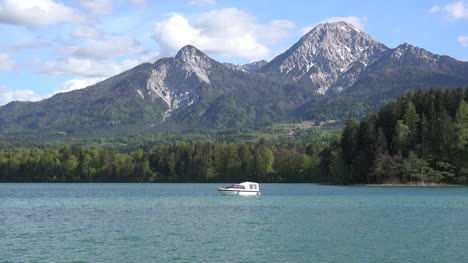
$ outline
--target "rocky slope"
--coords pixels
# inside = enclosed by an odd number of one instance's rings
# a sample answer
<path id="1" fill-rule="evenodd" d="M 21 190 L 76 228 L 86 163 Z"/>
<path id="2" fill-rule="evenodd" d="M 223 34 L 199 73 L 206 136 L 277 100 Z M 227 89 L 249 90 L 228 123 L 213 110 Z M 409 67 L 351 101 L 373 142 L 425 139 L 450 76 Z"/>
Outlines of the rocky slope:
<path id="1" fill-rule="evenodd" d="M 318 94 L 325 94 L 331 90 L 341 91 L 350 87 L 360 77 L 360 73 L 370 64 L 382 57 L 389 49 L 383 44 L 364 33 L 352 25 L 345 22 L 335 22 L 337 23 L 321 24 L 317 26 L 305 35 L 295 44 L 285 52 L 276 57 L 265 66 L 263 67 L 262 71 L 281 75 L 284 78 L 297 81 L 306 79 L 316 89 Z"/>
<path id="2" fill-rule="evenodd" d="M 361 71 L 360 76 L 352 86 L 340 93 L 324 98 L 319 101 L 309 102 L 305 109 L 304 119 L 343 119 L 350 116 L 359 118 L 376 111 L 386 102 L 410 91 L 425 90 L 433 88 L 452 88 L 468 86 L 468 62 L 458 61 L 450 57 L 437 55 L 406 43 L 386 52 L 380 59 L 369 65 Z"/>
<path id="3" fill-rule="evenodd" d="M 423 49 L 405 43 L 392 50 L 353 26 L 344 22 L 319 25 L 305 35 L 292 47 L 269 62 L 259 61 L 243 65 L 216 62 L 194 46 L 185 46 L 173 57 L 163 58 L 152 64 L 146 63 L 87 88 L 57 95 L 39 102 L 13 102 L 0 108 L 0 135 L 7 140 L 34 140 L 39 137 L 50 138 L 69 136 L 102 136 L 125 135 L 176 128 L 178 132 L 189 129 L 219 129 L 263 126 L 271 122 L 304 119 L 326 120 L 345 118 L 351 116 L 360 117 L 378 109 L 382 104 L 408 91 L 431 88 L 450 88 L 468 85 L 468 64 L 446 56 L 435 55 Z"/>

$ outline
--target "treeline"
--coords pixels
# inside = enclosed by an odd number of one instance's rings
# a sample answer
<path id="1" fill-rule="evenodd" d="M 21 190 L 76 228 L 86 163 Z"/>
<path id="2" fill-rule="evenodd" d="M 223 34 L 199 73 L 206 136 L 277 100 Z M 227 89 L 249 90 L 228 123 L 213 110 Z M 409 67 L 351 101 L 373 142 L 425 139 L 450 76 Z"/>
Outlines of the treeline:
<path id="1" fill-rule="evenodd" d="M 464 92 L 462 88 L 454 90 L 432 90 L 425 92 L 409 93 L 395 101 L 387 104 L 380 109 L 379 113 L 368 116 L 359 123 L 356 119 L 347 119 L 341 140 L 330 144 L 328 148 L 321 153 L 322 180 L 337 184 L 348 184 L 363 183 L 367 184 L 384 183 L 429 183 L 468 184 L 468 87 Z"/>
<path id="2" fill-rule="evenodd" d="M 201 182 L 238 182 L 248 180 L 262 182 L 317 182 L 319 177 L 319 160 L 318 156 L 321 146 L 317 144 L 302 145 L 293 143 L 276 145 L 268 144 L 262 139 L 257 142 L 228 143 L 224 142 L 183 143 L 183 142 L 162 144 L 156 145 L 146 152 L 142 149 L 126 153 L 103 148 L 87 148 L 76 146 L 69 146 L 58 149 L 48 148 L 16 149 L 0 152 L 0 182 Z"/>
<path id="3" fill-rule="evenodd" d="M 169 142 L 146 144 L 140 148 L 128 147 L 121 149 L 115 148 L 71 146 L 40 148 L 5 148 L 0 151 L 0 182 L 207 182 L 239 182 L 247 180 L 261 182 L 315 182 L 339 184 L 422 183 L 468 184 L 468 93 L 468 89 L 418 91 L 404 96 L 383 106 L 377 114 L 369 115 L 360 122 L 355 119 L 347 119 L 340 140 L 331 135 L 318 137 L 314 132 L 298 130 L 292 138 L 284 137 L 273 142 L 264 140 L 237 142 L 215 141 Z"/>

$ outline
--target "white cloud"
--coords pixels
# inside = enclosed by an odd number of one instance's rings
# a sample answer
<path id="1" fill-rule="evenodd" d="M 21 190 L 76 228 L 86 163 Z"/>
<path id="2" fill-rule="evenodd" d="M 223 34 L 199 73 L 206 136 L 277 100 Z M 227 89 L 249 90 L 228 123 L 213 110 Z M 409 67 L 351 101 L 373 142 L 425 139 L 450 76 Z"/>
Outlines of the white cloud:
<path id="1" fill-rule="evenodd" d="M 72 32 L 72 37 L 77 38 L 85 38 L 98 39 L 102 37 L 102 32 L 92 27 L 79 27 Z"/>
<path id="2" fill-rule="evenodd" d="M 51 61 L 45 62 L 39 70 L 40 73 L 51 75 L 71 76 L 83 78 L 104 78 L 114 76 L 122 72 L 145 62 L 154 62 L 159 56 L 159 54 L 151 53 L 146 53 L 135 59 L 126 59 L 119 63 L 112 60 L 97 60 L 72 58 L 68 58 L 63 60 Z"/>
<path id="3" fill-rule="evenodd" d="M 118 74 L 123 71 L 123 67 L 113 61 L 95 61 L 88 59 L 69 58 L 64 60 L 51 61 L 45 62 L 38 72 L 45 73 L 51 75 L 83 76 L 84 77 L 100 77 L 104 76 L 109 77 Z"/>
<path id="4" fill-rule="evenodd" d="M 464 47 L 468 47 L 468 36 L 459 36 L 457 39 L 460 44 Z"/>
<path id="5" fill-rule="evenodd" d="M 42 99 L 41 96 L 29 90 L 11 90 L 11 91 L 5 86 L 0 86 L 0 105 L 4 105 L 12 101 L 37 101 Z"/>
<path id="6" fill-rule="evenodd" d="M 198 6 L 198 7 L 211 5 L 215 5 L 218 3 L 214 0 L 192 0 L 187 3 L 188 6 Z"/>
<path id="7" fill-rule="evenodd" d="M 297 26 L 292 22 L 287 20 L 273 20 L 271 23 L 263 25 L 258 25 L 256 28 L 256 34 L 263 38 L 272 42 L 275 42 L 287 37 L 290 35 L 289 29 L 293 29 Z"/>
<path id="8" fill-rule="evenodd" d="M 0 72 L 5 71 L 9 71 L 13 69 L 18 66 L 17 64 L 8 54 L 4 53 L 0 53 Z"/>
<path id="9" fill-rule="evenodd" d="M 3 47 L 4 50 L 7 51 L 14 52 L 18 52 L 30 49 L 37 49 L 50 47 L 50 45 L 49 43 L 41 42 L 31 42 L 29 43 L 20 44 L 16 45 L 12 45 Z"/>
<path id="10" fill-rule="evenodd" d="M 289 29 L 296 26 L 289 21 L 279 20 L 273 21 L 268 24 L 257 24 L 254 16 L 234 8 L 227 8 L 213 11 L 202 14 L 192 25 L 182 14 L 172 14 L 170 18 L 156 24 L 154 38 L 160 46 L 163 52 L 173 52 L 188 44 L 194 45 L 205 52 L 221 55 L 252 59 L 268 58 L 271 54 L 270 50 L 259 41 L 270 41 L 272 42 L 280 40 L 289 34 Z"/>
<path id="11" fill-rule="evenodd" d="M 434 6 L 428 11 L 433 14 L 441 12 L 448 16 L 449 18 L 454 20 L 463 19 L 468 19 L 468 6 L 463 2 L 465 1 L 457 1 L 459 2 L 450 3 L 446 5 L 443 7 L 441 7 L 437 5 Z"/>
<path id="12" fill-rule="evenodd" d="M 94 13 L 105 14 L 111 14 L 113 11 L 113 5 L 112 0 L 75 0 L 78 4 L 87 10 Z"/>
<path id="13" fill-rule="evenodd" d="M 200 36 L 200 31 L 192 27 L 187 20 L 183 16 L 178 14 L 174 14 L 168 19 L 164 21 L 160 22 L 156 24 L 156 32 L 153 38 L 158 42 L 162 49 L 173 51 L 178 49 L 183 46 L 192 42 Z"/>
<path id="14" fill-rule="evenodd" d="M 76 78 L 69 80 L 62 83 L 59 88 L 55 90 L 50 94 L 45 97 L 51 97 L 56 94 L 61 93 L 70 92 L 70 91 L 82 89 L 90 86 L 95 84 L 105 79 L 103 78 Z"/>
<path id="15" fill-rule="evenodd" d="M 0 106 L 8 103 L 14 101 L 38 101 L 49 98 L 59 93 L 63 93 L 81 89 L 88 87 L 100 81 L 104 80 L 104 78 L 75 78 L 70 80 L 63 82 L 58 89 L 54 90 L 51 94 L 45 96 L 41 96 L 29 90 L 10 90 L 5 86 L 0 86 Z"/>
<path id="16" fill-rule="evenodd" d="M 66 6 L 61 3 L 57 3 L 52 0 L 29 0 L 25 1 L 11 0 L 4 0 L 0 2 L 0 23 L 4 23 L 18 25 L 35 26 L 60 23 L 67 22 L 67 23 L 86 24 L 90 24 L 95 23 L 95 20 L 81 13 L 76 10 Z"/>
<path id="17" fill-rule="evenodd" d="M 353 25 L 357 28 L 361 30 L 365 29 L 365 24 L 367 20 L 366 16 L 361 17 L 353 16 L 348 16 L 346 17 L 332 17 L 324 19 L 319 22 L 309 26 L 302 28 L 300 32 L 303 34 L 307 33 L 319 24 L 336 22 L 343 21 Z"/>
<path id="18" fill-rule="evenodd" d="M 96 59 L 109 58 L 123 56 L 136 54 L 143 51 L 142 50 L 140 43 L 133 38 L 128 36 L 111 36 L 106 39 L 98 40 L 91 40 L 87 41 L 84 45 L 79 45 L 67 46 L 59 49 L 58 53 L 64 56 L 72 56 L 84 58 L 98 58 Z"/>

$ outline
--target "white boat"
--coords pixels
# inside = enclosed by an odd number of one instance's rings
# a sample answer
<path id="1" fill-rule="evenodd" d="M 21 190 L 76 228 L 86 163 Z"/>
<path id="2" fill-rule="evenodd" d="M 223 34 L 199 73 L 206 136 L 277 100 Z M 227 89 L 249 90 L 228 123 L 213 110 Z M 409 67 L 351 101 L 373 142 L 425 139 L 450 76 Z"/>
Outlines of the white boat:
<path id="1" fill-rule="evenodd" d="M 243 183 L 231 185 L 226 187 L 218 187 L 218 191 L 223 195 L 234 196 L 254 196 L 262 194 L 260 193 L 259 184 L 254 182 L 243 182 Z"/>

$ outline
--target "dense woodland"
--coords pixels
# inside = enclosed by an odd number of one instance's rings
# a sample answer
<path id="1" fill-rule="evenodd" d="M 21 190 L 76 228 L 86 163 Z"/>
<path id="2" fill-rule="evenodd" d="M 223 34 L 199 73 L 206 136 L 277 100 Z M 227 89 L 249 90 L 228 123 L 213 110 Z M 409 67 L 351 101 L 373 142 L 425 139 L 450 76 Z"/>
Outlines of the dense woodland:
<path id="1" fill-rule="evenodd" d="M 119 153 L 109 149 L 87 148 L 72 146 L 64 147 L 58 150 L 53 148 L 39 149 L 17 149 L 0 153 L 0 181 L 7 182 L 201 182 L 236 182 L 248 180 L 263 182 L 317 182 L 319 177 L 319 147 L 311 144 L 304 148 L 298 144 L 280 145 L 267 145 L 266 141 L 262 139 L 256 142 L 225 143 L 188 143 L 182 142 L 156 145 L 147 151 L 141 149 L 128 153 Z"/>
<path id="2" fill-rule="evenodd" d="M 360 122 L 355 119 L 347 119 L 341 138 L 304 136 L 301 140 L 282 139 L 229 142 L 225 140 L 211 141 L 169 142 L 157 143 L 136 148 L 125 148 L 121 149 L 101 146 L 24 147 L 20 148 L 3 145 L 0 154 L 0 182 L 238 182 L 248 180 L 262 182 L 315 182 L 339 184 L 384 183 L 427 183 L 468 184 L 468 88 L 453 90 L 433 90 L 408 94 L 383 106 L 377 114 L 369 115 Z"/>
<path id="3" fill-rule="evenodd" d="M 382 107 L 379 112 L 368 116 L 359 123 L 356 119 L 347 119 L 342 135 L 341 140 L 333 143 L 321 154 L 322 180 L 337 184 L 347 184 L 364 183 L 368 184 L 383 183 L 425 183 L 468 184 L 468 87 L 463 93 L 463 89 L 449 90 L 432 90 L 425 92 L 410 93 Z"/>

